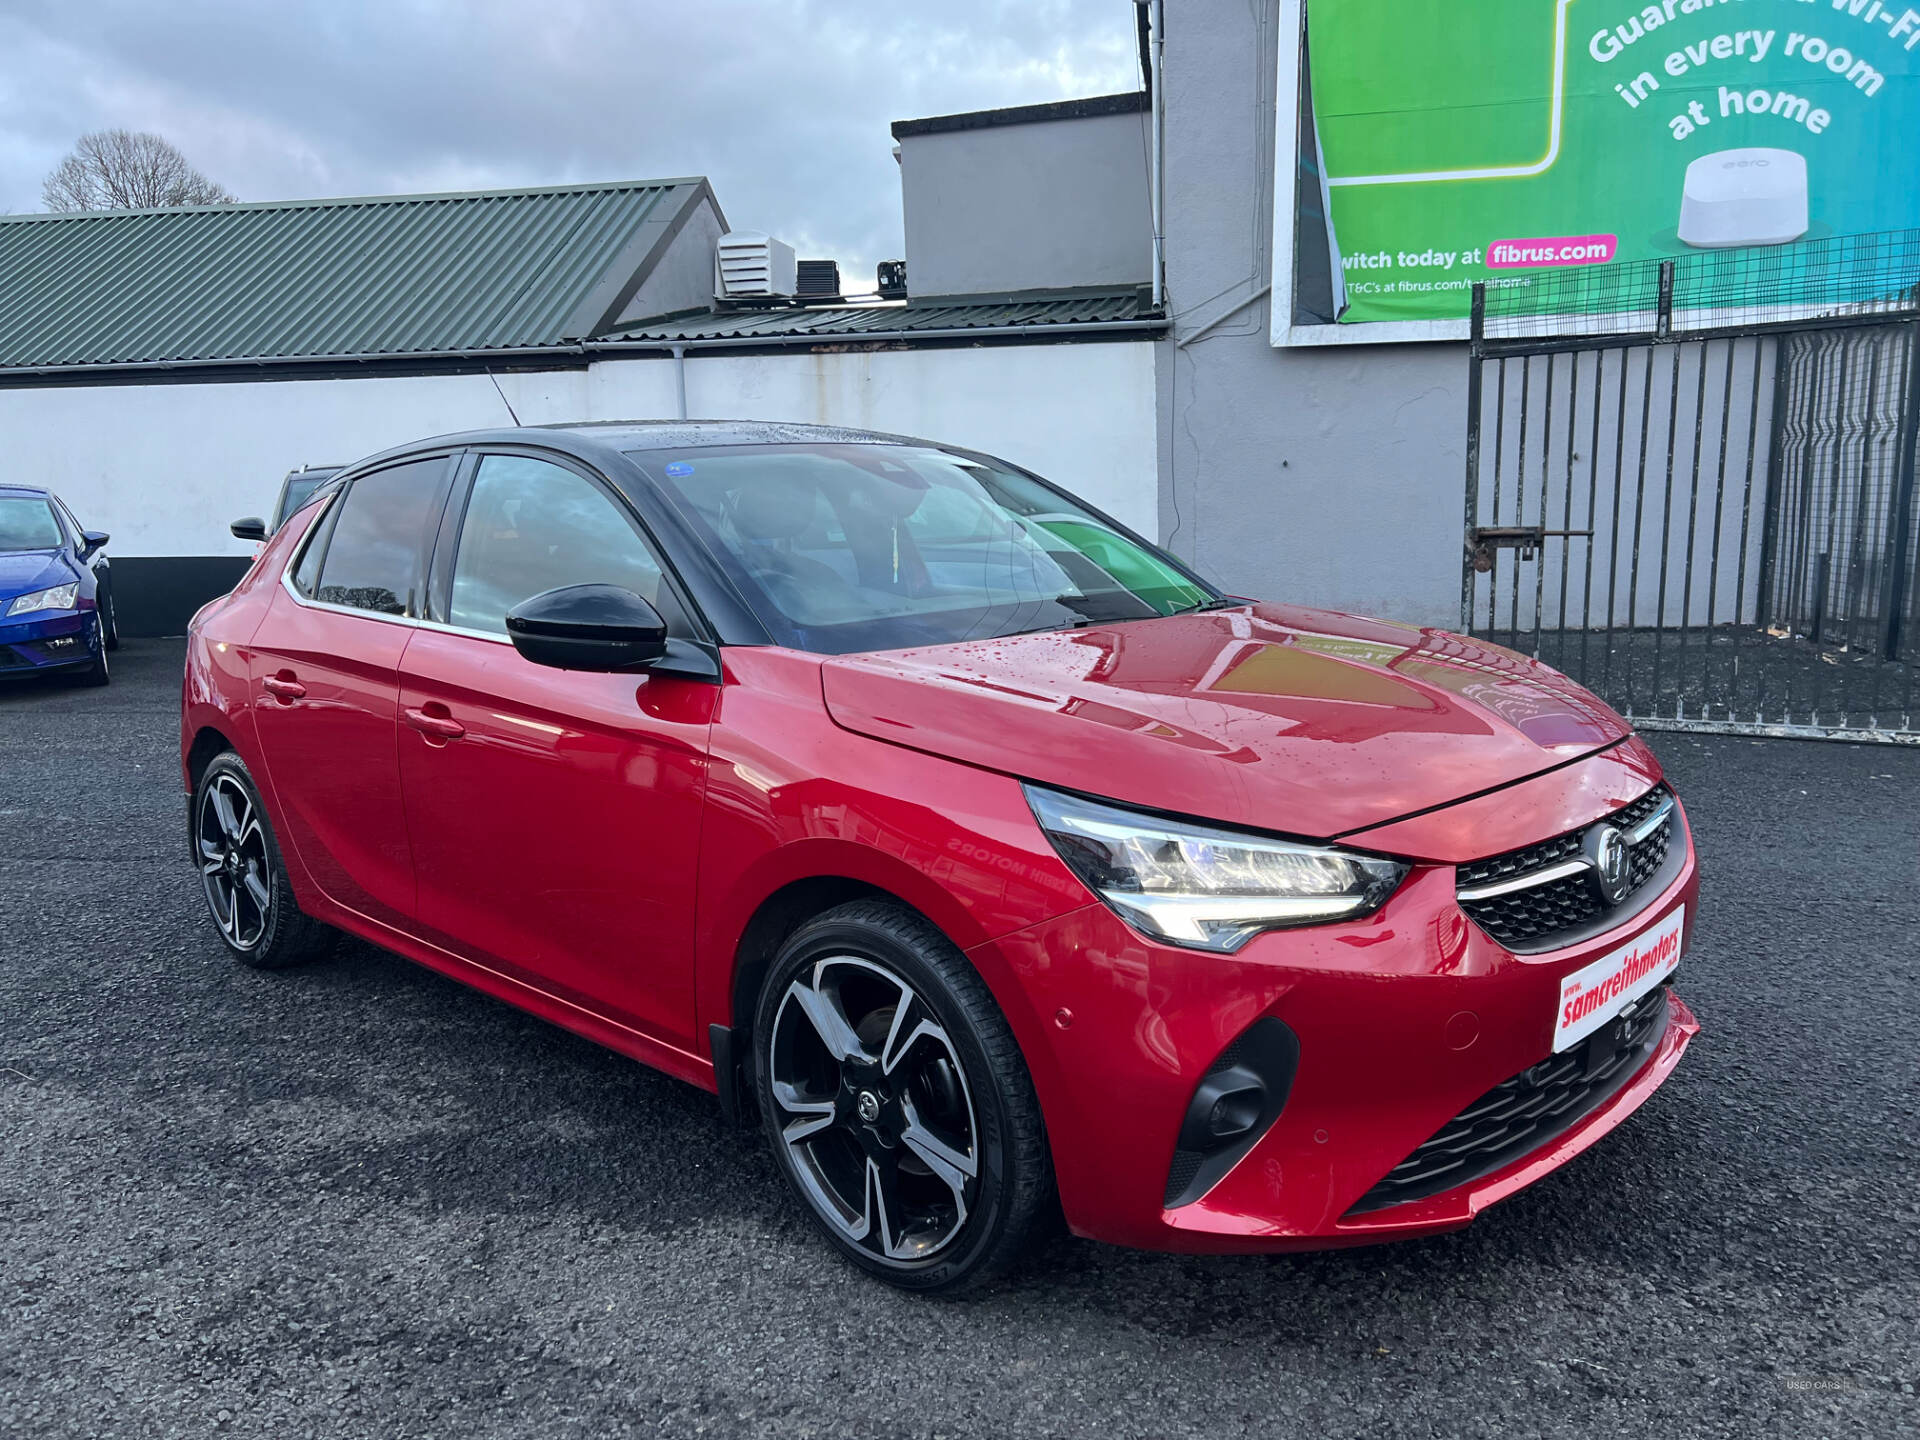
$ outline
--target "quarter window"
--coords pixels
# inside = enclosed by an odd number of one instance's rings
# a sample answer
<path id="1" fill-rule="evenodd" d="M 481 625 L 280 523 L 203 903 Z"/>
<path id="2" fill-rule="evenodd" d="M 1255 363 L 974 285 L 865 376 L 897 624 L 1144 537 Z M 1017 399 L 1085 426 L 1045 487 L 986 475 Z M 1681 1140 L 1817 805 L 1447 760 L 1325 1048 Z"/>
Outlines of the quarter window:
<path id="1" fill-rule="evenodd" d="M 420 585 L 421 559 L 428 518 L 437 512 L 446 460 L 437 458 L 392 467 L 356 480 L 339 503 L 320 564 L 313 598 L 328 604 L 392 615 L 413 614 Z"/>
<path id="2" fill-rule="evenodd" d="M 448 619 L 456 627 L 505 636 L 505 615 L 520 602 L 554 588 L 589 583 L 613 584 L 641 595 L 671 619 L 676 612 L 663 588 L 661 567 L 627 516 L 597 485 L 560 466 L 527 457 L 487 456 L 480 463 L 462 525 L 452 577 Z"/>

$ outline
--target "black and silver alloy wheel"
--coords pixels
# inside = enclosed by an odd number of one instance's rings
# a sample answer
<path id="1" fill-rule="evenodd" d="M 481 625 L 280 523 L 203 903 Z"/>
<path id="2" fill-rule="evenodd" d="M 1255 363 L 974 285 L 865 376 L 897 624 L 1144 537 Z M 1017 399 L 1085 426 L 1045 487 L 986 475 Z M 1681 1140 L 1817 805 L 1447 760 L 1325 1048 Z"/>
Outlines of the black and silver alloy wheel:
<path id="1" fill-rule="evenodd" d="M 304 914 L 287 878 L 286 867 L 257 787 L 241 757 L 230 751 L 213 756 L 196 782 L 188 815 L 191 850 L 210 913 L 230 953 L 251 968 L 281 969 L 315 958 L 330 950 L 336 935 L 327 925 Z"/>
<path id="2" fill-rule="evenodd" d="M 1004 1270 L 1024 1252 L 1037 1219 L 1053 1210 L 1053 1177 L 1039 1104 L 1020 1048 L 979 972 L 935 925 L 898 902 L 877 898 L 844 903 L 798 926 L 773 955 L 751 1019 L 752 1082 L 775 1155 L 802 1203 L 835 1248 L 857 1265 L 896 1286 L 922 1292 L 970 1289 Z"/>
<path id="3" fill-rule="evenodd" d="M 196 818 L 196 846 L 203 884 L 210 909 L 229 945 L 240 952 L 256 949 L 270 928 L 274 895 L 272 861 L 262 820 L 253 798 L 235 776 L 222 773 L 201 789 Z"/>
<path id="4" fill-rule="evenodd" d="M 776 1015 L 770 1049 L 770 1089 L 781 1118 L 781 1136 L 798 1178 L 820 1215 L 852 1242 L 893 1261 L 925 1261 L 953 1242 L 967 1221 L 979 1174 L 978 1127 L 964 1067 L 948 1033 L 903 978 L 875 962 L 845 954 L 818 960 L 789 983 Z"/>

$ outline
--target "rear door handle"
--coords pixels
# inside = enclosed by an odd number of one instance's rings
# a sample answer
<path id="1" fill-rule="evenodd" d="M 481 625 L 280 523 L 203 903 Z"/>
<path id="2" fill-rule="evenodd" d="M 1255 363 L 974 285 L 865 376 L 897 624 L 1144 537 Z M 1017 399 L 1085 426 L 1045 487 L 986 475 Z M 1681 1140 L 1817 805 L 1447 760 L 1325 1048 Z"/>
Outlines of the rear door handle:
<path id="1" fill-rule="evenodd" d="M 263 688 L 285 705 L 304 698 L 307 692 L 304 685 L 288 676 L 270 676 L 263 680 Z"/>
<path id="2" fill-rule="evenodd" d="M 437 713 L 425 708 L 406 707 L 403 711 L 404 718 L 410 726 L 427 737 L 444 741 L 461 738 L 466 734 L 465 727 L 447 713 Z M 444 706 L 433 708 L 444 711 Z"/>

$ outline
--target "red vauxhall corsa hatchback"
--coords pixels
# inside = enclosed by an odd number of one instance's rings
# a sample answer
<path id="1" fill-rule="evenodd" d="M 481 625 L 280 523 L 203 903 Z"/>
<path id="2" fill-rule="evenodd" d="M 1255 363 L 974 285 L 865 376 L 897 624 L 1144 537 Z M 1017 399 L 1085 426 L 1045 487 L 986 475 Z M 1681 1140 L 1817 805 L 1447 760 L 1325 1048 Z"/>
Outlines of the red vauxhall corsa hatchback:
<path id="1" fill-rule="evenodd" d="M 182 748 L 193 854 L 212 916 L 232 953 L 260 968 L 309 959 L 347 930 L 717 1093 L 728 1117 L 763 1127 L 780 1166 L 830 1242 L 865 1269 L 913 1290 L 953 1289 L 1001 1270 L 1056 1204 L 1075 1233 L 1133 1247 L 1221 1252 L 1345 1246 L 1450 1230 L 1594 1144 L 1666 1080 L 1698 1026 L 1668 984 L 1691 933 L 1698 884 L 1688 824 L 1652 753 L 1606 705 L 1550 669 L 1492 645 L 1430 630 L 1224 596 L 1171 557 L 1031 474 L 981 454 L 867 432 L 758 424 L 667 423 L 508 430 L 424 441 L 348 467 L 287 522 L 237 589 L 195 617 L 185 673 Z"/>

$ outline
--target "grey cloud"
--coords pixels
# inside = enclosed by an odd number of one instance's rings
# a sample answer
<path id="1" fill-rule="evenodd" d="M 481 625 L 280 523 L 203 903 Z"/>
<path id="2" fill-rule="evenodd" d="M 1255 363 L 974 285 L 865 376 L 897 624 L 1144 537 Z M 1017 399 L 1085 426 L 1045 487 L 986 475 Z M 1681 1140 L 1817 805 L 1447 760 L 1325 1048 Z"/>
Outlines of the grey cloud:
<path id="1" fill-rule="evenodd" d="M 774 231 L 809 254 L 839 258 L 850 282 L 870 281 L 874 261 L 900 252 L 899 189 L 887 126 L 894 119 L 1108 92 L 1137 86 L 1132 0 L 863 3 L 846 0 L 540 0 L 309 0 L 305 3 L 0 0 L 0 210 L 38 210 L 40 180 L 82 131 L 117 125 L 163 132 L 205 172 L 247 200 L 697 174 L 711 177 L 732 224 Z"/>

